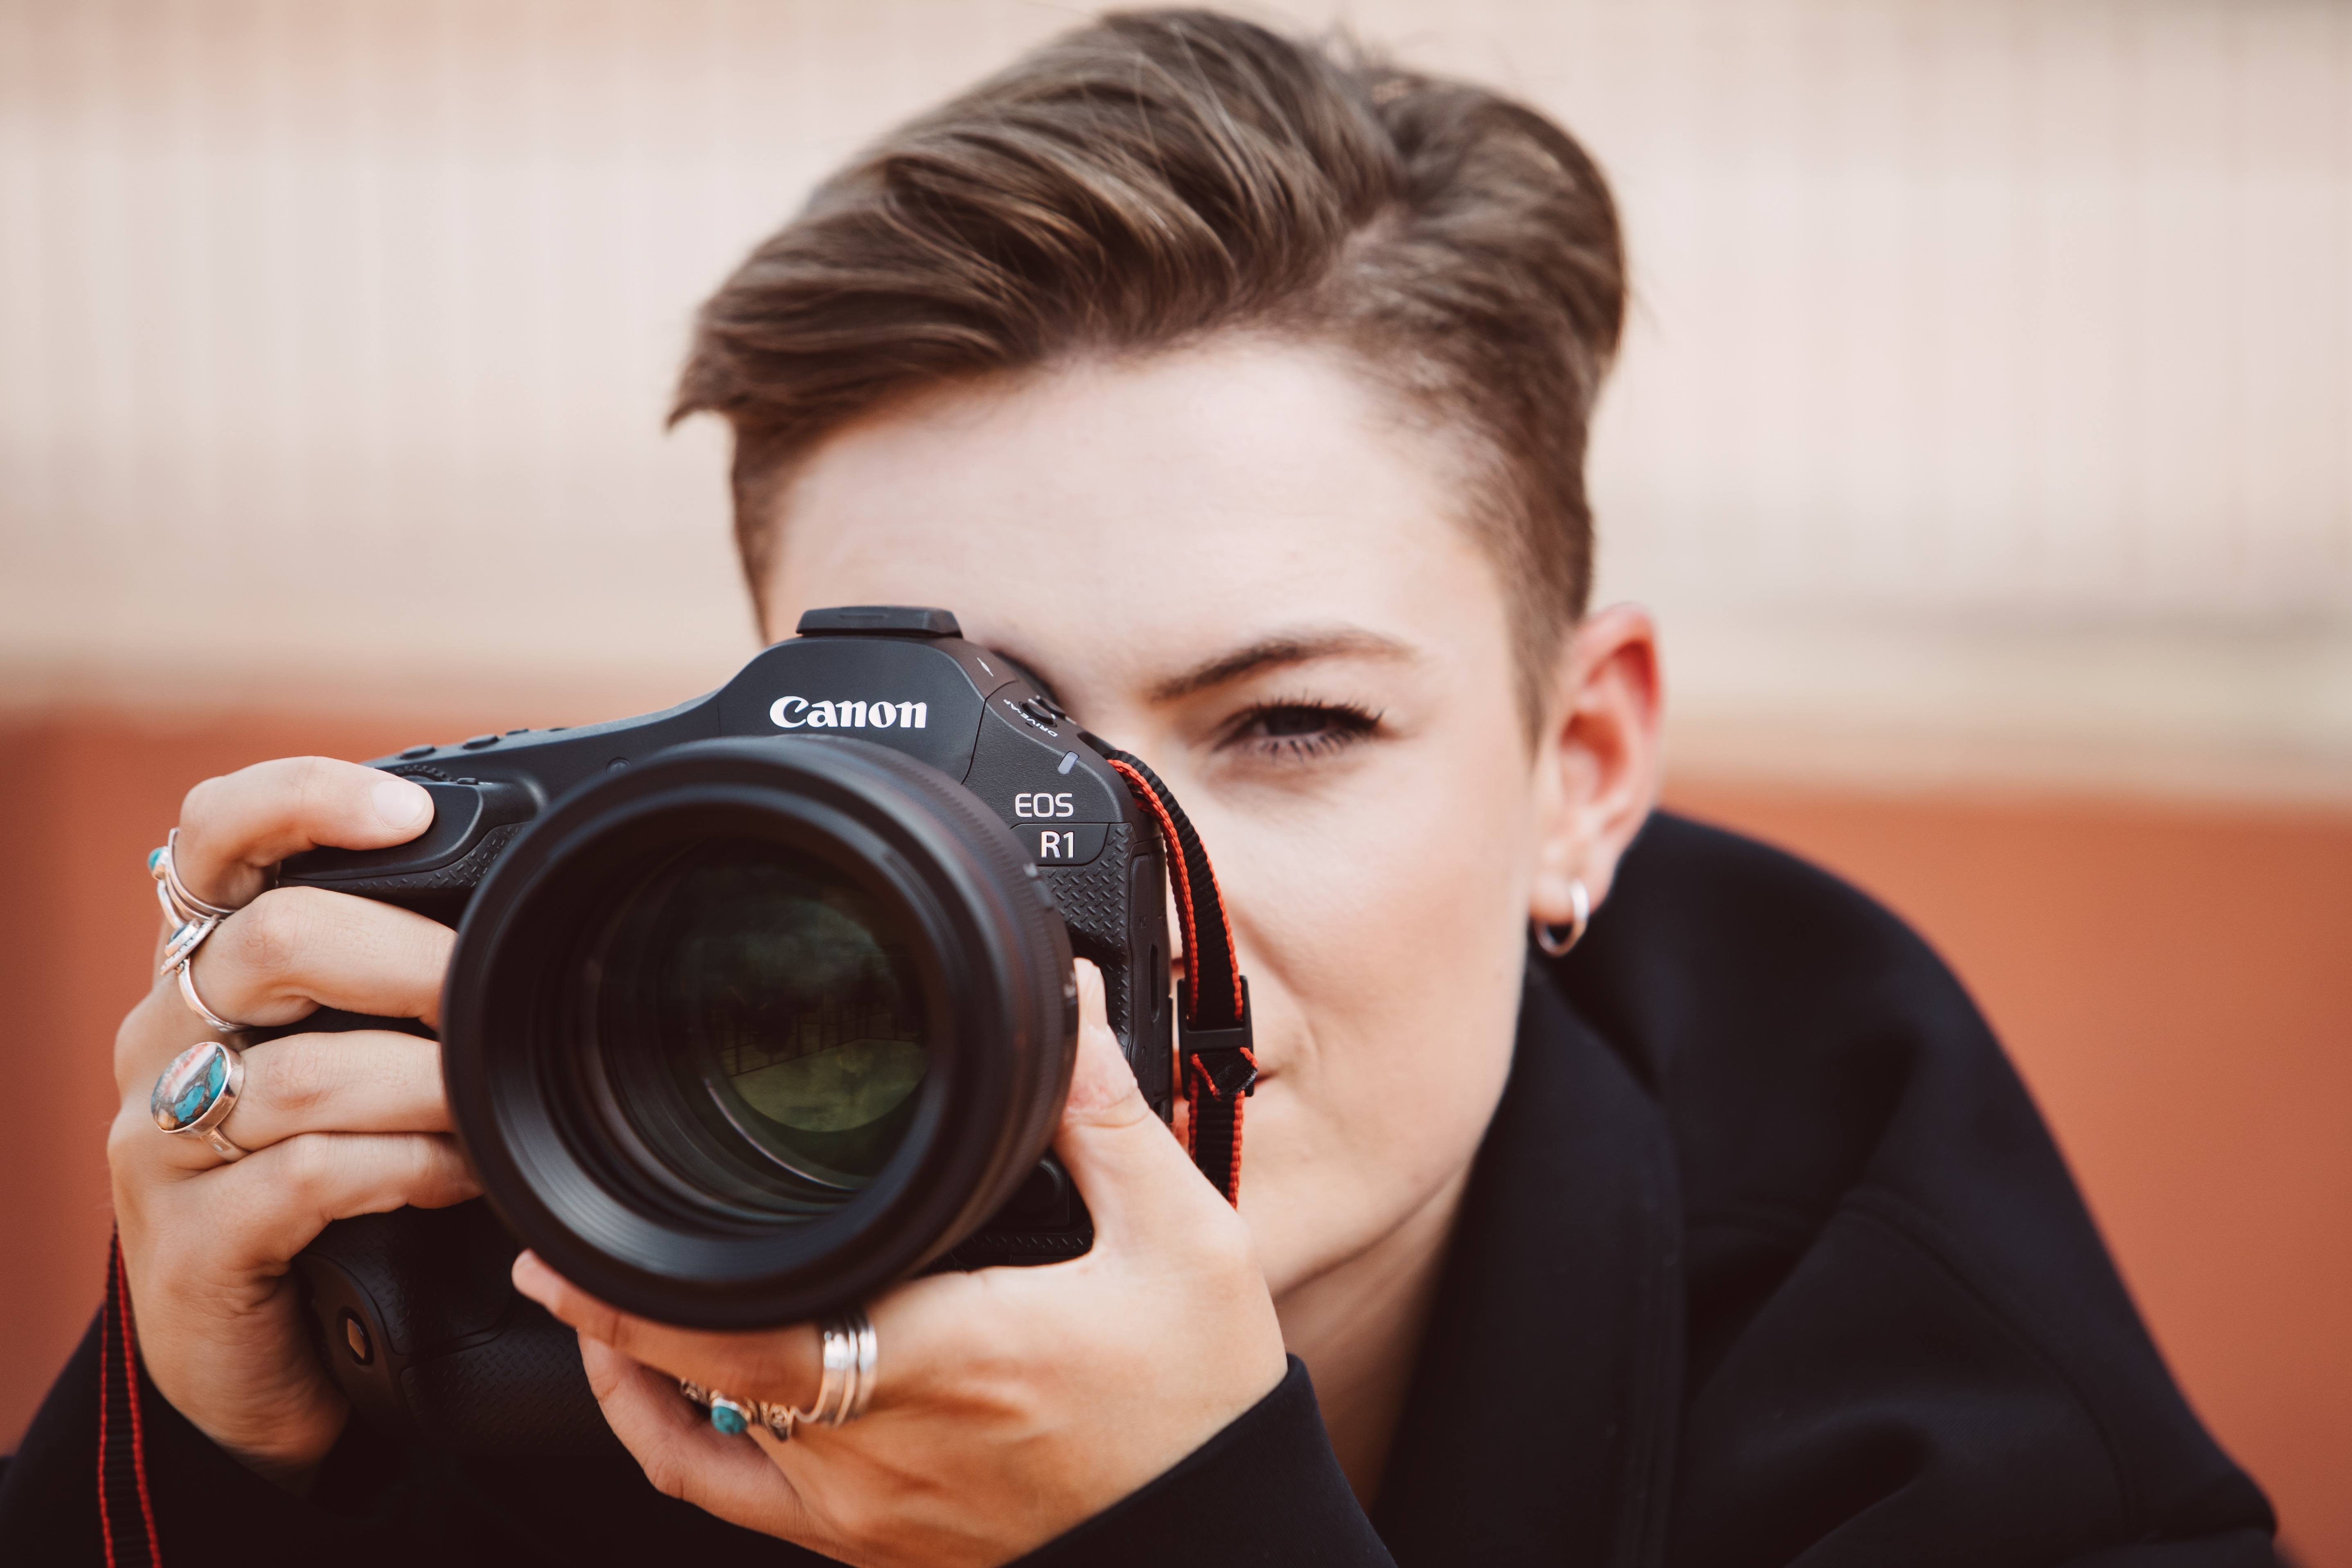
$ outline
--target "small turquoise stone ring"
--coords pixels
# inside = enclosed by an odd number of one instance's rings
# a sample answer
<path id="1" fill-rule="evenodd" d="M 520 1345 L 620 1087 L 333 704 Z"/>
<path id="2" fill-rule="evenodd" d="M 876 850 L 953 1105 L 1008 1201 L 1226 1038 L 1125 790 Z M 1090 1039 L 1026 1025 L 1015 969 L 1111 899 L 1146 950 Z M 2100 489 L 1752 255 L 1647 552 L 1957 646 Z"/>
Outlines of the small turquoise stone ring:
<path id="1" fill-rule="evenodd" d="M 713 1429 L 727 1436 L 743 1436 L 756 1421 L 780 1441 L 790 1441 L 798 1414 L 788 1407 L 758 1401 L 743 1401 L 680 1378 L 680 1392 L 690 1401 L 706 1408 Z"/>
<path id="2" fill-rule="evenodd" d="M 220 1041 L 206 1041 L 190 1047 L 173 1059 L 159 1077 L 151 1097 L 151 1112 L 160 1131 L 175 1135 L 200 1138 L 228 1163 L 241 1159 L 250 1152 L 231 1142 L 218 1130 L 236 1107 L 244 1083 L 245 1068 L 240 1052 Z"/>

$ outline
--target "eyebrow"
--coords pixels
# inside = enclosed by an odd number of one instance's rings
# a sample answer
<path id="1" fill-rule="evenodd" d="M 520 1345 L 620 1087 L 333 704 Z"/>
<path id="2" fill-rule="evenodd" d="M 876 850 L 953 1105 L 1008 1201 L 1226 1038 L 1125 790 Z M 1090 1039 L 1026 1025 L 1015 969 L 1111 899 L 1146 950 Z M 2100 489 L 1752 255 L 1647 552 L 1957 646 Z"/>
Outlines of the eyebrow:
<path id="1" fill-rule="evenodd" d="M 1411 656 L 1407 645 L 1382 635 L 1352 626 L 1274 635 L 1213 658 L 1153 687 L 1147 695 L 1156 704 L 1173 701 L 1265 670 L 1338 657 L 1364 656 L 1400 658 Z"/>

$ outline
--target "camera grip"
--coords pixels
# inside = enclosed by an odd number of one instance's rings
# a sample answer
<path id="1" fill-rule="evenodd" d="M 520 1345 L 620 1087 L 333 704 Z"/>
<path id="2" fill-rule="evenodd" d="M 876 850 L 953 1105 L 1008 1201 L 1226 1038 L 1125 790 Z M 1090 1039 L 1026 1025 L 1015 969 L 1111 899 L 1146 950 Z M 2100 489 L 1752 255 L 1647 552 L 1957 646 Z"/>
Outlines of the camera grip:
<path id="1" fill-rule="evenodd" d="M 573 1331 L 513 1290 L 508 1271 L 519 1248 L 481 1199 L 441 1210 L 405 1209 L 332 1222 L 294 1261 L 304 1286 L 320 1354 L 360 1417 L 403 1443 L 458 1454 L 585 1458 L 621 1452 L 590 1391 Z"/>
<path id="2" fill-rule="evenodd" d="M 509 1270 L 520 1247 L 483 1199 L 436 1210 L 407 1208 L 331 1222 L 292 1262 L 304 1289 L 316 1350 L 361 1418 L 401 1443 L 458 1454 L 584 1457 L 622 1453 L 589 1389 L 573 1331 L 513 1289 Z M 293 1034 L 389 1029 L 432 1037 L 423 1024 L 321 1008 L 294 1024 L 253 1031 L 247 1044 Z"/>

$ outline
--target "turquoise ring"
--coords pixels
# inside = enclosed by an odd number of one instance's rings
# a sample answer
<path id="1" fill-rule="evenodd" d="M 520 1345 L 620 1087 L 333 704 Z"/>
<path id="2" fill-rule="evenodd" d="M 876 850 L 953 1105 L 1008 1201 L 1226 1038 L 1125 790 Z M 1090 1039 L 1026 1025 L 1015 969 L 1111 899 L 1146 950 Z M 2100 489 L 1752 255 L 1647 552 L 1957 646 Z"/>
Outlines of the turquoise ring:
<path id="1" fill-rule="evenodd" d="M 679 1379 L 680 1392 L 691 1402 L 707 1409 L 712 1428 L 726 1436 L 744 1436 L 754 1423 L 764 1426 L 780 1441 L 789 1441 L 799 1414 L 789 1407 L 761 1401 L 741 1401 L 717 1390 L 708 1389 L 687 1379 Z"/>
<path id="2" fill-rule="evenodd" d="M 243 1087 L 245 1072 L 241 1053 L 221 1041 L 205 1041 L 182 1051 L 160 1074 L 151 1096 L 151 1112 L 158 1128 L 168 1134 L 200 1138 L 228 1163 L 243 1158 L 250 1152 L 230 1141 L 219 1129 L 236 1107 Z"/>

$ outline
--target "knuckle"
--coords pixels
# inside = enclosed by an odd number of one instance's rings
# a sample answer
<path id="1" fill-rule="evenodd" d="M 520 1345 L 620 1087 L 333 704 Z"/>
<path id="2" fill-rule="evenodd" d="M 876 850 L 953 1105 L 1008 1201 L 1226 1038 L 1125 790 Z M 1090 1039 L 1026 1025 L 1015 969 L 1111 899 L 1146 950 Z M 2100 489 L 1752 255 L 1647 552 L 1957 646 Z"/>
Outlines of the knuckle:
<path id="1" fill-rule="evenodd" d="M 322 756 L 311 755 L 293 760 L 292 792 L 299 809 L 306 816 L 330 802 L 341 793 L 336 786 L 343 782 L 345 765 Z"/>
<path id="2" fill-rule="evenodd" d="M 664 1439 L 655 1442 L 640 1458 L 641 1467 L 647 1480 L 656 1490 L 670 1498 L 687 1501 L 692 1468 L 681 1461 L 675 1440 Z"/>
<path id="3" fill-rule="evenodd" d="M 896 1509 L 878 1507 L 857 1489 L 843 1488 L 825 1499 L 824 1510 L 832 1532 L 849 1542 L 867 1541 L 886 1537 Z"/>
<path id="4" fill-rule="evenodd" d="M 264 973 L 279 973 L 290 967 L 310 940 L 317 925 L 314 889 L 283 889 L 267 891 L 225 923 L 211 940 L 225 943 L 239 965 Z"/>
<path id="5" fill-rule="evenodd" d="M 178 823 L 184 834 L 194 837 L 215 822 L 220 813 L 222 796 L 229 788 L 229 780 L 223 776 L 213 776 L 201 781 L 191 788 L 184 797 Z"/>
<path id="6" fill-rule="evenodd" d="M 267 1053 L 248 1053 L 247 1095 L 268 1111 L 298 1118 L 318 1110 L 331 1095 L 337 1084 L 333 1055 L 314 1037 L 296 1037 L 268 1049 Z M 251 1058 L 257 1054 L 262 1056 L 258 1064 Z"/>
<path id="7" fill-rule="evenodd" d="M 306 1202 L 316 1199 L 335 1180 L 341 1159 L 334 1139 L 324 1134 L 306 1132 L 285 1139 L 274 1146 L 279 1156 L 279 1184 Z"/>
<path id="8" fill-rule="evenodd" d="M 1194 1248 L 1198 1265 L 1215 1277 L 1256 1275 L 1257 1265 L 1251 1236 L 1237 1214 L 1226 1208 L 1197 1236 Z"/>
<path id="9" fill-rule="evenodd" d="M 157 1132 L 154 1123 L 142 1107 L 127 1098 L 110 1126 L 107 1142 L 107 1154 L 110 1173 L 119 1177 L 128 1174 L 142 1163 L 139 1157 L 144 1151 L 145 1140 L 141 1136 L 154 1137 Z"/>
<path id="10" fill-rule="evenodd" d="M 112 1058 L 119 1092 L 128 1098 L 140 1089 L 152 1088 L 152 1080 L 147 1072 L 152 1066 L 160 1070 L 159 1049 L 171 1042 L 163 1037 L 155 1005 L 155 988 L 151 987 L 150 994 L 126 1014 L 115 1035 Z"/>

